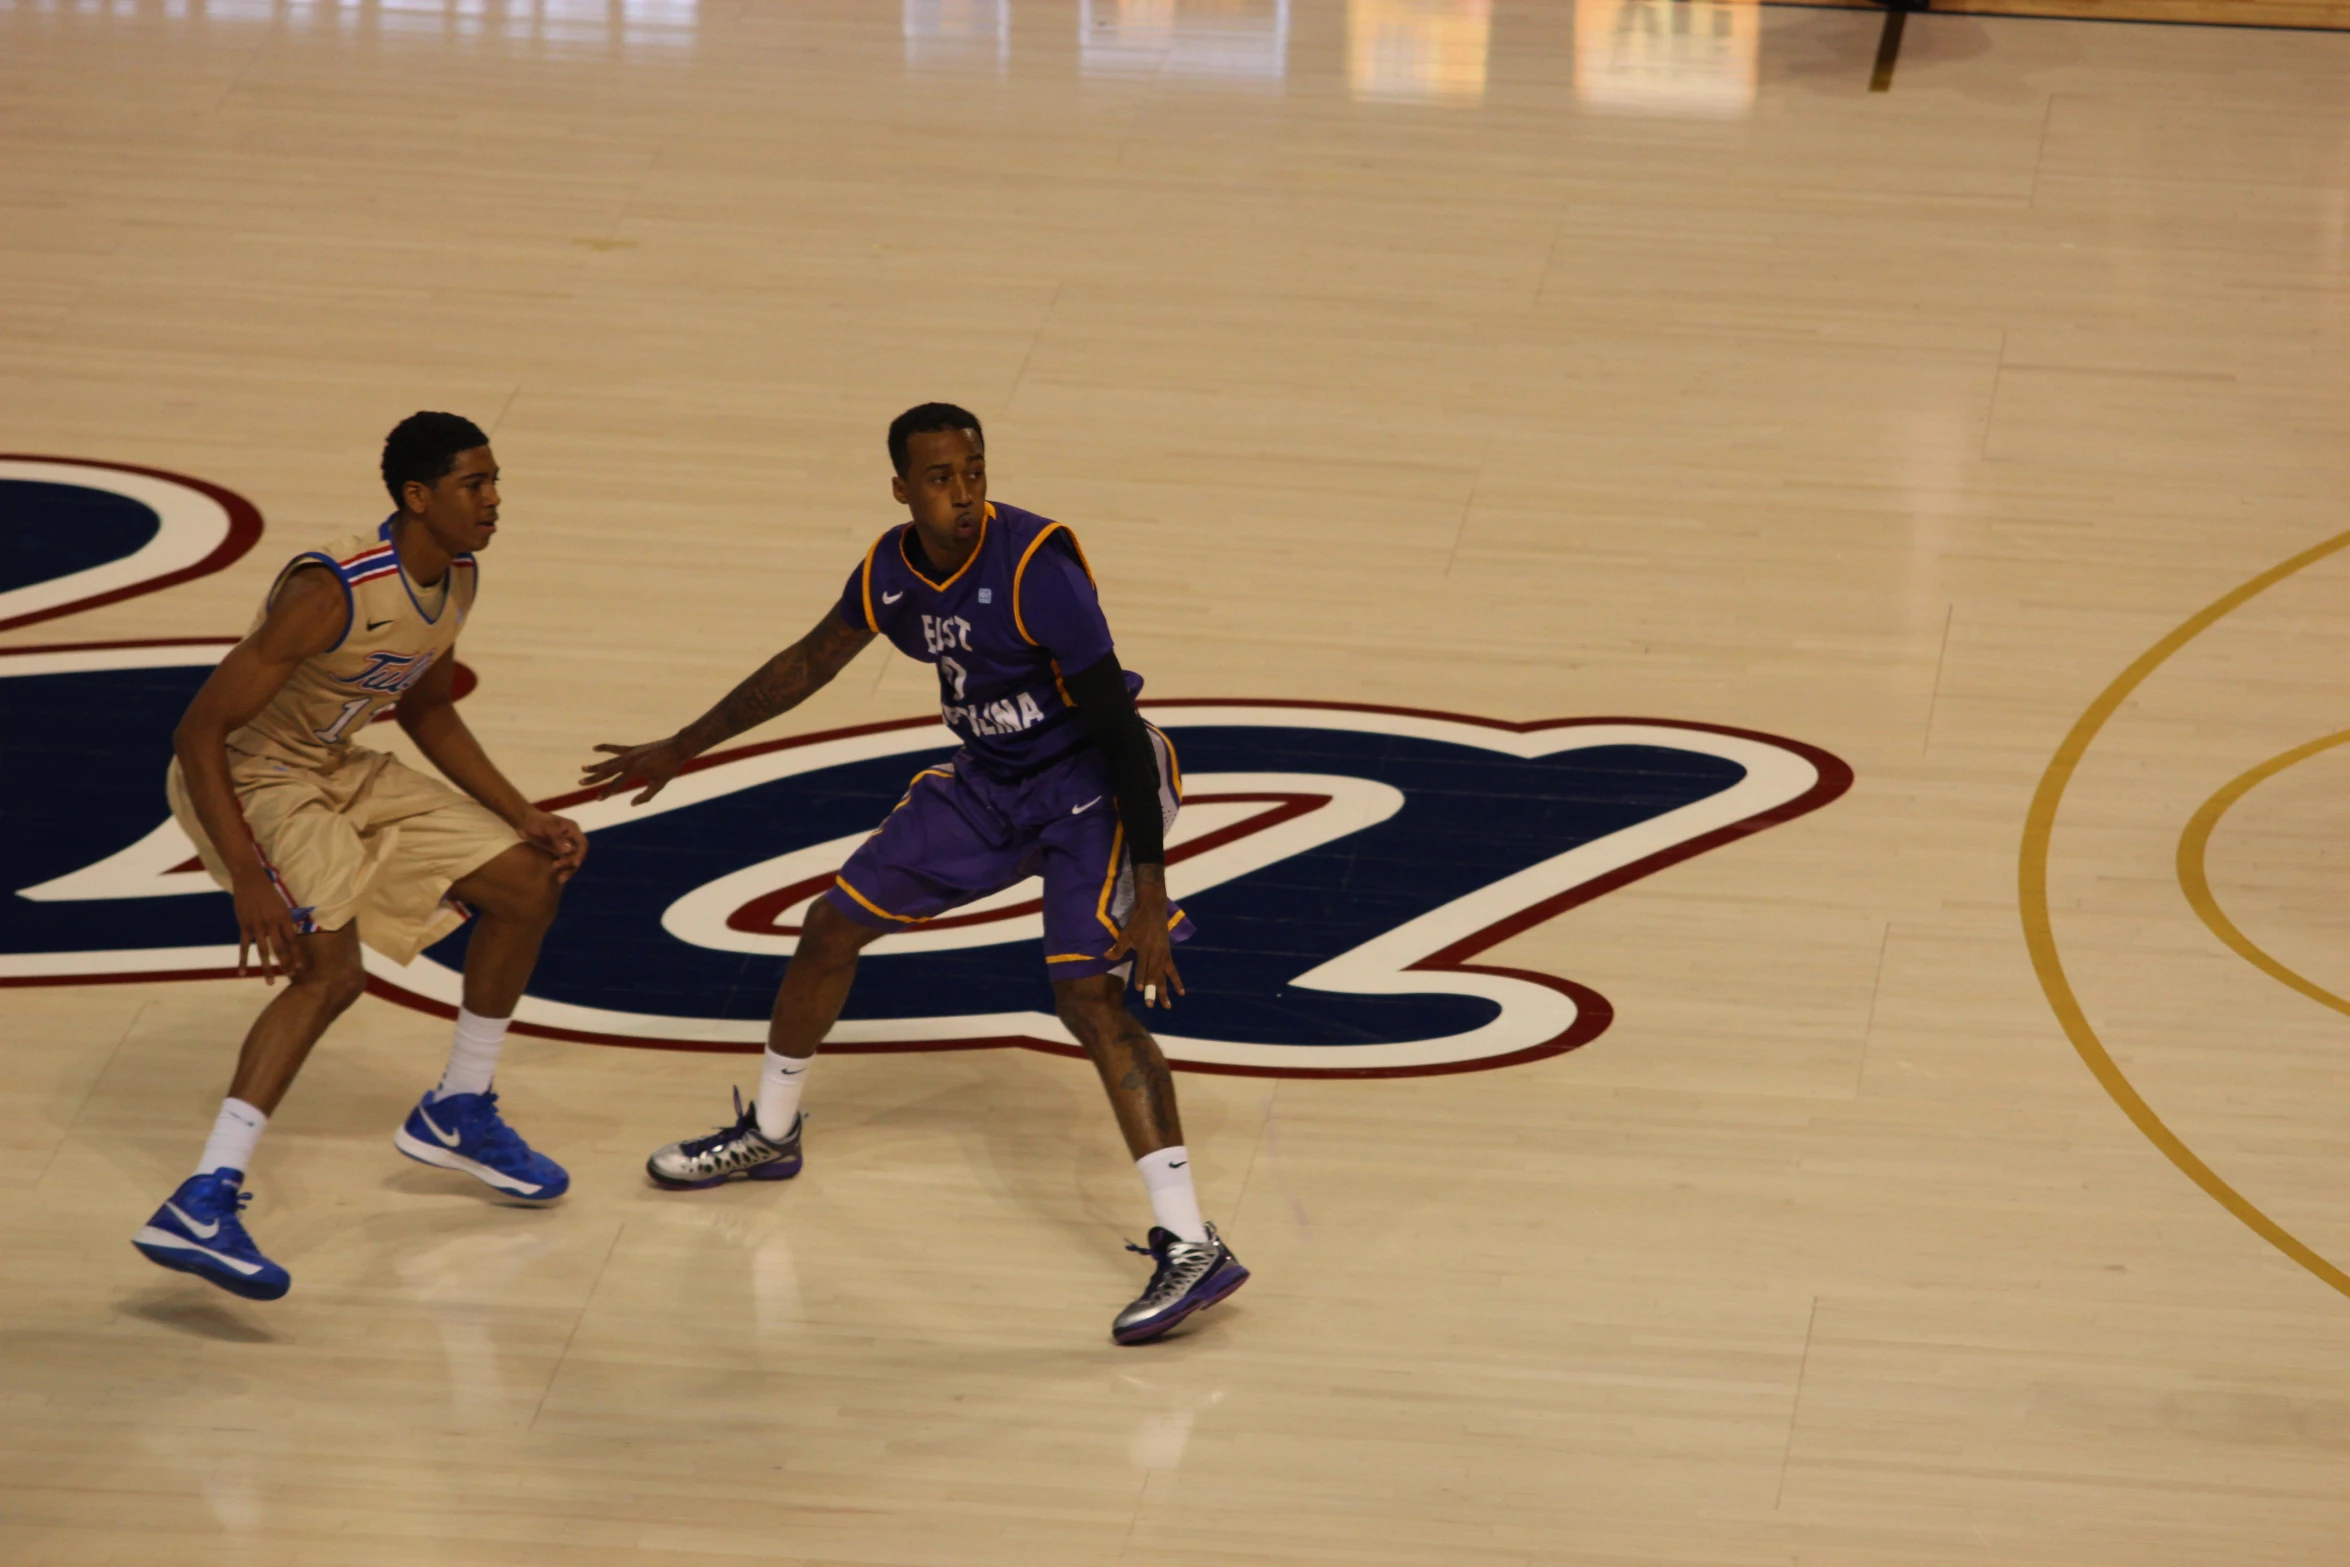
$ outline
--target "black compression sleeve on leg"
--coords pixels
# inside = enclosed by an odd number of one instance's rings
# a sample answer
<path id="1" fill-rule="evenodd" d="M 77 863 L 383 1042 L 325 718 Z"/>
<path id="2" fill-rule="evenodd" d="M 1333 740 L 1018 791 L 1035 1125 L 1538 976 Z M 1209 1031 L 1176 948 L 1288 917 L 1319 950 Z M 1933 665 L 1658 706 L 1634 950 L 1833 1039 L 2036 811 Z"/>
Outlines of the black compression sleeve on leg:
<path id="1" fill-rule="evenodd" d="M 1113 652 L 1079 673 L 1065 676 L 1063 683 L 1085 724 L 1090 738 L 1107 759 L 1115 799 L 1135 864 L 1164 864 L 1164 835 L 1158 763 L 1152 741 L 1125 685 L 1121 666 Z"/>

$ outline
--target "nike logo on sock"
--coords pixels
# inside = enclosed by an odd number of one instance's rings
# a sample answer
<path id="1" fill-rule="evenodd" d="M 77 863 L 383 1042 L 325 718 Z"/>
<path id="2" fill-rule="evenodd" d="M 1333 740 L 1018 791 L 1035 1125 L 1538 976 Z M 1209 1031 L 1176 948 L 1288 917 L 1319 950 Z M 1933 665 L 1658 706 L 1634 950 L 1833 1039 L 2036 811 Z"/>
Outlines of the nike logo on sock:
<path id="1" fill-rule="evenodd" d="M 461 1140 L 461 1134 L 452 1134 L 441 1129 L 432 1119 L 426 1106 L 420 1102 L 418 1109 L 418 1117 L 445 1147 L 455 1148 Z"/>
<path id="2" fill-rule="evenodd" d="M 1071 814 L 1081 814 L 1104 797 L 1098 795 L 1080 805 L 1073 808 Z"/>
<path id="3" fill-rule="evenodd" d="M 898 593 L 889 593 L 885 592 L 882 596 L 882 603 L 887 604 L 893 604 L 898 601 L 905 595 L 901 589 Z"/>
<path id="4" fill-rule="evenodd" d="M 1168 1166 L 1169 1169 L 1174 1169 L 1186 1167 L 1188 1163 L 1188 1160 L 1171 1162 Z"/>
<path id="5" fill-rule="evenodd" d="M 220 1221 L 216 1220 L 209 1223 L 199 1223 L 172 1202 L 166 1201 L 165 1207 L 190 1233 L 201 1239 L 211 1239 L 218 1235 L 221 1227 Z"/>

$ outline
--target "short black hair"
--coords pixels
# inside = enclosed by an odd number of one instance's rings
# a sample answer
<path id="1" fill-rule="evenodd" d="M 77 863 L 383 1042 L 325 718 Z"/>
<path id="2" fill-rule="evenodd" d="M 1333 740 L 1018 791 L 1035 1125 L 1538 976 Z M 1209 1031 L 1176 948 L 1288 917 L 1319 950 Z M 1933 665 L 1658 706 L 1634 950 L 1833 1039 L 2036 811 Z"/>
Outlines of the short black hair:
<path id="1" fill-rule="evenodd" d="M 967 410 L 949 403 L 928 402 L 909 409 L 895 418 L 889 426 L 887 444 L 894 471 L 902 476 L 906 473 L 910 439 L 914 434 L 952 431 L 968 431 L 976 442 L 984 449 L 984 436 L 979 419 Z"/>
<path id="2" fill-rule="evenodd" d="M 420 411 L 401 421 L 387 436 L 382 452 L 381 471 L 386 488 L 397 505 L 404 505 L 404 486 L 411 481 L 432 485 L 451 471 L 459 454 L 487 445 L 490 438 L 472 421 L 451 413 Z"/>

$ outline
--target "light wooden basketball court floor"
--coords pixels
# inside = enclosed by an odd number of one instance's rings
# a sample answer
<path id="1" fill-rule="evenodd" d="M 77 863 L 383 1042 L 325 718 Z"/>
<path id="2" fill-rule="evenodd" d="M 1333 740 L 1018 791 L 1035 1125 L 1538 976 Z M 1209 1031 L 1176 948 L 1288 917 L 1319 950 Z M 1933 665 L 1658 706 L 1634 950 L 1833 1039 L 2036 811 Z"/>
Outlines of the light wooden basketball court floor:
<path id="1" fill-rule="evenodd" d="M 1483 1071 L 1351 1079 L 1185 1072 L 1179 1081 L 1204 1195 L 1256 1280 L 1165 1345 L 1116 1350 L 1106 1322 L 1140 1284 L 1141 1191 L 1083 1063 L 1027 1048 L 828 1055 L 803 1179 L 680 1197 L 643 1184 L 648 1149 L 715 1123 L 754 1057 L 518 1038 L 500 1076 L 513 1119 L 575 1174 L 558 1211 L 518 1212 L 393 1154 L 388 1136 L 445 1051 L 444 1021 L 372 996 L 330 1035 L 263 1143 L 250 1222 L 296 1286 L 260 1307 L 148 1267 L 124 1242 L 197 1151 L 259 987 L 210 978 L 0 988 L 0 1560 L 27 1563 L 2161 1563 L 2334 1563 L 2350 1522 L 2350 825 L 2344 724 L 2350 400 L 2350 36 L 1929 15 L 1914 20 L 1892 92 L 1866 91 L 1877 20 L 1857 11 L 1519 0 L 808 1 L 5 0 L 0 5 L 0 448 L 188 474 L 251 500 L 266 532 L 224 571 L 0 633 L 11 674 L 60 645 L 234 636 L 280 559 L 380 517 L 376 443 L 409 410 L 451 407 L 493 430 L 508 502 L 464 655 L 472 725 L 527 790 L 561 794 L 592 743 L 665 734 L 815 618 L 891 510 L 879 432 L 909 402 L 952 397 L 988 419 L 995 494 L 1075 525 L 1151 698 L 1369 704 L 1517 723 L 1601 717 L 1754 730 L 1842 760 L 1850 792 L 1534 922 L 1477 960 L 1604 996 L 1613 1022 L 1577 1049 Z M 930 672 L 878 649 L 761 741 L 924 715 Z"/>

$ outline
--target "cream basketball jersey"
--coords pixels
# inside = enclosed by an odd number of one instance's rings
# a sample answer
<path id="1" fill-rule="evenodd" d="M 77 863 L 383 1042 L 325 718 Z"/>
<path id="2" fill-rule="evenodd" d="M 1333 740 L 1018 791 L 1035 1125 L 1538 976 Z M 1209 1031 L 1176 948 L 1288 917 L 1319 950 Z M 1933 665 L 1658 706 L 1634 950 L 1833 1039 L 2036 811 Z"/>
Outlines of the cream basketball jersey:
<path id="1" fill-rule="evenodd" d="M 419 590 L 402 571 L 392 541 L 392 523 L 389 519 L 371 534 L 354 535 L 326 549 L 298 555 L 281 570 L 251 629 L 258 630 L 276 596 L 293 573 L 310 566 L 331 569 L 346 594 L 351 616 L 343 638 L 333 649 L 305 660 L 260 715 L 226 738 L 230 750 L 312 767 L 334 767 L 353 737 L 450 653 L 475 598 L 478 569 L 472 554 L 456 555 L 442 584 Z"/>

